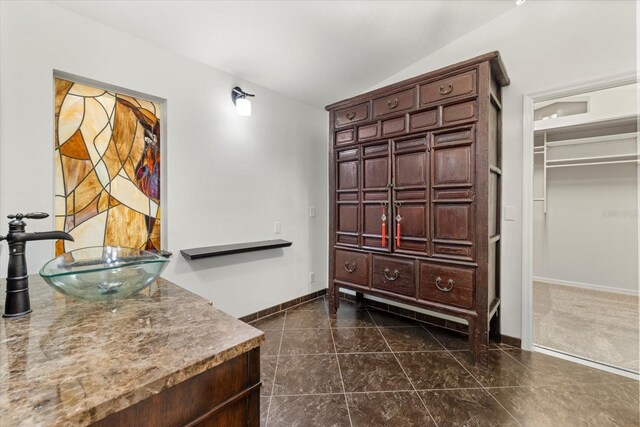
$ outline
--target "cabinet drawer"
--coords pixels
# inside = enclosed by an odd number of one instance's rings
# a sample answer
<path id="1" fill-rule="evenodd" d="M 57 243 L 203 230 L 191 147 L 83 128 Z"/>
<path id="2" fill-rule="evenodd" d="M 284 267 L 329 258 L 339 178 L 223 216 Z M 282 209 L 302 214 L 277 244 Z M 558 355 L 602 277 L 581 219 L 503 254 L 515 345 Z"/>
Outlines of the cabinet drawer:
<path id="1" fill-rule="evenodd" d="M 400 112 L 414 108 L 415 102 L 415 88 L 407 90 L 383 97 L 375 99 L 373 102 L 373 117 L 376 118 L 390 114 Z"/>
<path id="2" fill-rule="evenodd" d="M 360 122 L 368 119 L 369 115 L 369 103 L 365 103 L 342 109 L 335 112 L 334 124 L 336 128 L 347 125 Z"/>
<path id="3" fill-rule="evenodd" d="M 476 100 L 465 102 L 465 103 L 450 105 L 443 108 L 442 119 L 443 125 L 449 125 L 461 123 L 469 121 L 477 120 Z"/>
<path id="4" fill-rule="evenodd" d="M 438 110 L 436 109 L 429 110 L 409 115 L 409 131 L 424 130 L 434 128 L 438 126 Z"/>
<path id="5" fill-rule="evenodd" d="M 415 266 L 413 261 L 380 256 L 373 256 L 373 270 L 372 287 L 400 294 L 411 296 L 415 296 Z"/>
<path id="6" fill-rule="evenodd" d="M 425 105 L 451 98 L 459 96 L 472 95 L 476 93 L 476 71 L 470 71 L 461 74 L 430 83 L 420 86 L 420 101 L 421 105 Z"/>
<path id="7" fill-rule="evenodd" d="M 474 277 L 475 273 L 473 269 L 449 266 L 443 266 L 425 263 L 421 263 L 420 270 L 419 297 L 421 299 L 439 302 L 460 307 L 467 308 L 473 307 L 474 282 Z"/>
<path id="8" fill-rule="evenodd" d="M 337 249 L 335 252 L 335 279 L 353 283 L 364 286 L 368 286 L 369 269 L 368 254 Z"/>
<path id="9" fill-rule="evenodd" d="M 347 144 L 353 142 L 355 139 L 354 130 L 352 129 L 348 129 L 336 133 L 335 140 L 335 144 L 338 145 Z"/>

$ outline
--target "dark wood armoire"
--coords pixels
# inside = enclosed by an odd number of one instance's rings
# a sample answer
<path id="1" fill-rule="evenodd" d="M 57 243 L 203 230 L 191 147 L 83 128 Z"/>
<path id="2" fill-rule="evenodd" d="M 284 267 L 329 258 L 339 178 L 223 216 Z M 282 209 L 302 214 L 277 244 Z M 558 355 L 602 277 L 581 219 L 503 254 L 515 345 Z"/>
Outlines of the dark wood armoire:
<path id="1" fill-rule="evenodd" d="M 498 52 L 493 52 L 329 105 L 330 135 L 330 227 L 329 243 L 330 311 L 334 314 L 339 305 L 338 290 L 344 288 L 463 319 L 469 323 L 469 338 L 476 362 L 487 365 L 489 333 L 499 339 L 500 240 L 501 148 L 501 87 L 509 85 L 509 79 Z"/>

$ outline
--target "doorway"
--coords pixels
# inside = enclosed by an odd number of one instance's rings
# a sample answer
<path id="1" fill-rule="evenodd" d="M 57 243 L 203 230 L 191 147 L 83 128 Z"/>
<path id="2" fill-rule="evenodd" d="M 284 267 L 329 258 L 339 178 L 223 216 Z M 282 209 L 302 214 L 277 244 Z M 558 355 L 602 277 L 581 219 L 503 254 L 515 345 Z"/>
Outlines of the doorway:
<path id="1" fill-rule="evenodd" d="M 634 74 L 559 91 L 525 97 L 525 164 L 523 278 L 523 347 L 528 348 L 635 377 L 639 373 L 638 264 L 638 111 L 636 103 L 637 87 Z"/>

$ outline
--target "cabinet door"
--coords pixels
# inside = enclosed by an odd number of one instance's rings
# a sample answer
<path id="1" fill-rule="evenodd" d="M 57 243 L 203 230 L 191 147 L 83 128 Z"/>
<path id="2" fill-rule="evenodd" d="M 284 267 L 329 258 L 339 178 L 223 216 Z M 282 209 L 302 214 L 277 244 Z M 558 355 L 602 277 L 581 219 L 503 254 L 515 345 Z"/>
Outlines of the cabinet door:
<path id="1" fill-rule="evenodd" d="M 475 258 L 474 236 L 475 198 L 474 188 L 475 152 L 475 146 L 474 142 L 475 130 L 473 126 L 466 127 L 433 133 L 431 137 L 431 171 L 432 205 L 433 218 L 432 225 L 433 256 L 443 258 L 465 260 L 469 261 Z"/>
<path id="2" fill-rule="evenodd" d="M 336 150 L 336 164 L 335 168 L 336 178 L 336 244 L 341 245 L 355 247 L 359 247 L 360 225 L 359 216 L 360 208 L 359 202 L 360 178 L 360 160 L 359 147 Z"/>
<path id="3" fill-rule="evenodd" d="M 425 137 L 408 140 L 394 141 L 393 164 L 394 218 L 394 239 L 393 246 L 395 252 L 411 254 L 429 255 L 429 205 L 428 201 L 429 193 L 428 189 L 429 183 L 429 162 L 428 141 Z M 398 234 L 398 227 L 397 215 L 400 215 L 400 233 Z"/>
<path id="4" fill-rule="evenodd" d="M 362 246 L 374 250 L 389 252 L 391 246 L 390 244 L 392 217 L 390 205 L 390 188 L 391 170 L 389 141 L 384 142 L 366 145 L 362 146 L 362 201 L 361 205 L 363 230 L 362 239 Z M 383 212 L 386 217 L 385 230 L 385 239 L 382 238 Z"/>

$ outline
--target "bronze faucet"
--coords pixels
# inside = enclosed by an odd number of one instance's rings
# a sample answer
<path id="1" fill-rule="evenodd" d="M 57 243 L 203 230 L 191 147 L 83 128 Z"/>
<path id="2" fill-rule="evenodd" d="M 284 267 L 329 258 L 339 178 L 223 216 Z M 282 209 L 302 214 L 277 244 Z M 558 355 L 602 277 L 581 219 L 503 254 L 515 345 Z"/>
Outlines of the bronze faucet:
<path id="1" fill-rule="evenodd" d="M 5 236 L 0 236 L 0 241 L 5 240 L 8 242 L 9 250 L 9 255 L 8 270 L 6 282 L 6 297 L 3 317 L 18 317 L 31 312 L 28 284 L 28 274 L 26 260 L 26 242 L 38 240 L 51 240 L 62 239 L 72 241 L 74 240 L 72 236 L 65 232 L 60 231 L 38 232 L 29 233 L 25 232 L 26 223 L 22 219 L 43 219 L 49 216 L 47 213 L 39 212 L 34 213 L 7 215 L 10 220 L 9 225 L 9 233 Z"/>

